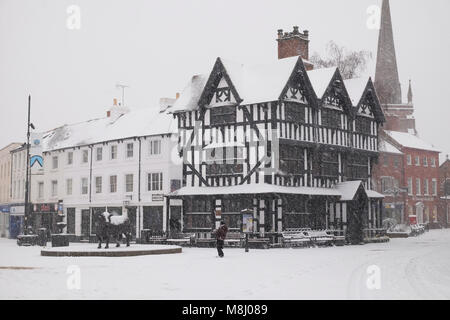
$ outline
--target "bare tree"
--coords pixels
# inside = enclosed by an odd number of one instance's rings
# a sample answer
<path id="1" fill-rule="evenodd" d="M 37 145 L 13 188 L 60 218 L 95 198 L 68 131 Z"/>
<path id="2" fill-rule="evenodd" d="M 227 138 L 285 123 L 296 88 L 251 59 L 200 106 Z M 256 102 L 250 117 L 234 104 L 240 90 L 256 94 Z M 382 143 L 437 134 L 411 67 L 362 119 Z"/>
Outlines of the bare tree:
<path id="1" fill-rule="evenodd" d="M 372 58 L 372 53 L 367 51 L 350 51 L 344 47 L 337 44 L 333 41 L 330 41 L 327 45 L 326 49 L 327 53 L 327 57 L 323 58 L 316 52 L 309 60 L 315 65 L 315 68 L 319 68 L 338 67 L 344 79 L 349 79 L 360 76 L 366 69 L 368 61 Z"/>

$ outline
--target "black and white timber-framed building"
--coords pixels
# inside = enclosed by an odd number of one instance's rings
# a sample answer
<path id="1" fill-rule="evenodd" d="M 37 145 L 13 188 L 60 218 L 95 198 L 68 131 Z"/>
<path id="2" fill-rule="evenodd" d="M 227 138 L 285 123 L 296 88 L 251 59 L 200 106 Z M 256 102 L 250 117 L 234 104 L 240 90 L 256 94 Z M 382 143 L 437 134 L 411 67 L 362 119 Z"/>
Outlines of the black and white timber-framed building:
<path id="1" fill-rule="evenodd" d="M 371 171 L 378 158 L 378 130 L 385 120 L 371 79 L 353 79 L 344 81 L 338 68 L 311 70 L 309 62 L 305 63 L 300 55 L 279 60 L 269 65 L 249 67 L 218 58 L 210 74 L 194 76 L 173 107 L 172 112 L 178 123 L 179 136 L 178 151 L 183 160 L 183 187 L 167 196 L 169 211 L 171 201 L 182 199 L 182 219 L 183 231 L 208 233 L 224 220 L 231 230 L 240 230 L 242 209 L 253 210 L 255 235 L 260 236 L 278 233 L 289 228 L 335 229 L 345 231 L 350 242 L 362 242 L 363 228 L 381 228 L 381 209 L 383 196 L 371 190 Z"/>

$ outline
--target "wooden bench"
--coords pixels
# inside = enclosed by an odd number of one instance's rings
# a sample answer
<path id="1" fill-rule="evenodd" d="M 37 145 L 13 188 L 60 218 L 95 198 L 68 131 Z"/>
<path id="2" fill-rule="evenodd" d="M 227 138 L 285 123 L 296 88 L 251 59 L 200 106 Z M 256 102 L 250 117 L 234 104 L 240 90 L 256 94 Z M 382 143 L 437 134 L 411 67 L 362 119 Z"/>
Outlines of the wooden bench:
<path id="1" fill-rule="evenodd" d="M 260 238 L 254 237 L 256 238 L 249 238 L 248 242 L 249 248 L 253 248 L 260 249 L 260 248 L 264 249 L 268 249 L 270 246 L 270 238 Z"/>
<path id="2" fill-rule="evenodd" d="M 171 244 L 183 246 L 193 246 L 191 245 L 195 244 L 195 234 L 191 233 L 179 233 L 174 235 L 170 238 L 166 240 L 167 244 Z"/>
<path id="3" fill-rule="evenodd" d="M 305 231 L 305 235 L 311 238 L 311 243 L 314 245 L 321 246 L 323 245 L 328 246 L 333 245 L 335 240 L 335 236 L 332 234 L 330 230 L 314 230 L 310 231 Z"/>
<path id="4" fill-rule="evenodd" d="M 228 232 L 225 241 L 224 239 L 224 244 L 229 247 L 241 247 L 243 242 L 243 237 L 241 233 L 239 232 Z"/>
<path id="5" fill-rule="evenodd" d="M 281 233 L 282 237 L 282 246 L 285 247 L 305 247 L 310 245 L 311 243 L 311 238 L 306 234 L 306 231 L 284 231 Z"/>

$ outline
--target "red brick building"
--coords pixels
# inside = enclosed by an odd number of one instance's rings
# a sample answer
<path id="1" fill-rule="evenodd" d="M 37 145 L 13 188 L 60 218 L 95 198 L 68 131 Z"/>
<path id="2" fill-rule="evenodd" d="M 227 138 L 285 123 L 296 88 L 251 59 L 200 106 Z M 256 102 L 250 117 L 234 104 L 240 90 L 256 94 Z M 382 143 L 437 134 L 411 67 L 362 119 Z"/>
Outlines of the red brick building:
<path id="1" fill-rule="evenodd" d="M 441 201 L 438 194 L 439 172 L 439 151 L 431 144 L 419 138 L 414 117 L 414 111 L 413 96 L 410 81 L 409 85 L 406 103 L 402 102 L 402 93 L 397 64 L 389 0 L 383 0 L 381 24 L 378 47 L 375 82 L 376 91 L 383 108 L 386 119 L 384 129 L 380 134 L 383 146 L 379 161 L 375 169 L 374 182 L 378 191 L 386 195 L 384 211 L 384 216 L 394 218 L 400 223 L 409 223 L 411 218 L 420 223 L 428 223 L 432 226 L 440 226 Z"/>
<path id="2" fill-rule="evenodd" d="M 404 184 L 404 155 L 400 150 L 390 143 L 381 139 L 379 147 L 380 155 L 378 163 L 374 168 L 373 174 L 374 180 L 373 189 L 385 195 L 383 217 L 388 218 L 394 218 L 400 222 L 404 222 L 403 216 L 405 201 L 405 194 L 400 191 Z"/>
<path id="3" fill-rule="evenodd" d="M 439 186 L 440 206 L 438 214 L 438 219 L 441 225 L 445 227 L 450 227 L 450 162 L 449 157 L 447 154 L 443 159 L 439 169 Z"/>

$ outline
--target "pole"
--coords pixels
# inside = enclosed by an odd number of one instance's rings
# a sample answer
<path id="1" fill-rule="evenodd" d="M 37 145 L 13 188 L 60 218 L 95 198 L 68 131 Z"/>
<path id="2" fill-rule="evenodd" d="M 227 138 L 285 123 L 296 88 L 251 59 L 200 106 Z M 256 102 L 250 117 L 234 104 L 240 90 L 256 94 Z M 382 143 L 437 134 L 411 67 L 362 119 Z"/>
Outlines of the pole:
<path id="1" fill-rule="evenodd" d="M 29 95 L 28 100 L 28 111 L 27 132 L 27 141 L 26 148 L 27 152 L 26 161 L 26 173 L 25 194 L 25 202 L 24 215 L 25 225 L 24 234 L 26 235 L 28 234 L 29 218 L 29 198 L 30 190 L 29 192 L 30 174 L 29 176 L 30 170 L 29 166 L 30 158 L 30 119 L 31 99 L 31 95 Z"/>

